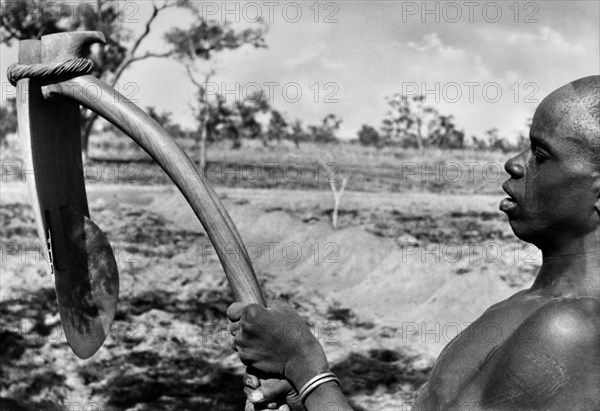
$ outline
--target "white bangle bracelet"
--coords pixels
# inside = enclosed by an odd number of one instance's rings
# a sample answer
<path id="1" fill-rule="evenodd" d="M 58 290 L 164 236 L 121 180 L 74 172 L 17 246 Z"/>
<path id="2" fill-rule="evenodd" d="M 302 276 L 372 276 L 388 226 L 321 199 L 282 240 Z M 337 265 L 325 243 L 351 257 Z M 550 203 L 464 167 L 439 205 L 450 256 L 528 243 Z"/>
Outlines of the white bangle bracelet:
<path id="1" fill-rule="evenodd" d="M 304 403 L 309 394 L 313 391 L 319 386 L 325 383 L 333 381 L 339 386 L 340 384 L 339 380 L 334 373 L 330 372 L 325 372 L 318 375 L 312 378 L 300 389 L 299 394 L 301 402 Z"/>

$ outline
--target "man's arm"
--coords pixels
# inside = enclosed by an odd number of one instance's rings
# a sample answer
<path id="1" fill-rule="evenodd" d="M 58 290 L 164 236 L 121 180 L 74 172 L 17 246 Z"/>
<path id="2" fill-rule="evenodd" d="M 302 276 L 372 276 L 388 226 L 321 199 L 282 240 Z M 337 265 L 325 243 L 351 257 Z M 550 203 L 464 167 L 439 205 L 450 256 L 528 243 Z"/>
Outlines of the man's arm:
<path id="1" fill-rule="evenodd" d="M 565 300 L 558 300 L 542 307 L 523 323 L 482 369 L 481 373 L 474 380 L 459 396 L 455 404 L 469 410 L 585 410 L 600 409 L 600 306 L 598 300 L 590 298 L 576 298 Z"/>

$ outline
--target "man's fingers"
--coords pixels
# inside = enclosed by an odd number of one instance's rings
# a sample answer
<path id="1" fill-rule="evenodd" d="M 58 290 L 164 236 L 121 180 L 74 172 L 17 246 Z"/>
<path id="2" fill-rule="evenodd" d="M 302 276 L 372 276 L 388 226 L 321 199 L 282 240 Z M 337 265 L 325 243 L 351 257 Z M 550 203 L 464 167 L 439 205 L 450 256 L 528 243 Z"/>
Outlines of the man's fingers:
<path id="1" fill-rule="evenodd" d="M 239 320 L 238 322 L 234 322 L 230 323 L 228 327 L 230 334 L 234 336 L 235 337 L 238 333 L 241 327 Z"/>
<path id="2" fill-rule="evenodd" d="M 280 405 L 274 402 L 267 404 L 254 404 L 247 399 L 245 406 L 244 411 L 262 411 L 271 410 L 286 411 L 290 411 L 290 407 L 286 404 Z"/>
<path id="3" fill-rule="evenodd" d="M 230 321 L 239 321 L 241 318 L 241 316 L 246 305 L 242 303 L 237 302 L 230 305 L 227 310 L 227 315 Z"/>
<path id="4" fill-rule="evenodd" d="M 244 380 L 245 386 L 250 388 L 254 390 L 255 389 L 257 389 L 260 385 L 260 381 L 258 377 L 247 372 L 244 378 Z"/>
<path id="5" fill-rule="evenodd" d="M 273 379 L 269 380 L 265 380 L 261 381 L 261 385 L 255 390 L 250 393 L 248 397 L 253 403 L 257 403 L 268 402 L 273 401 L 284 396 L 288 393 L 289 389 L 289 385 L 286 380 Z"/>
<path id="6" fill-rule="evenodd" d="M 261 379 L 256 374 L 261 375 L 261 372 L 250 367 L 249 366 L 244 377 L 245 386 L 244 391 L 247 397 L 247 404 L 254 404 L 254 411 L 273 410 L 283 411 L 300 410 L 306 411 L 301 404 L 298 396 L 287 380 L 269 378 L 265 376 L 265 379 Z M 290 407 L 286 402 L 290 404 L 299 404 L 298 406 Z"/>

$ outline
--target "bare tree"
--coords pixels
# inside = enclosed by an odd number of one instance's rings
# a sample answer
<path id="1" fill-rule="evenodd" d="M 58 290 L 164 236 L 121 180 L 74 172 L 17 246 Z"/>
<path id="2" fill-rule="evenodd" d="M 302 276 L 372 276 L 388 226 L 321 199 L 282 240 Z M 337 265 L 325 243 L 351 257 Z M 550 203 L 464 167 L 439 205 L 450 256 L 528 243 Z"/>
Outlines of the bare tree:
<path id="1" fill-rule="evenodd" d="M 337 184 L 337 180 L 335 176 L 336 172 L 332 162 L 319 161 L 319 164 L 327 171 L 328 175 L 328 180 L 334 199 L 334 205 L 332 213 L 332 225 L 333 229 L 338 229 L 338 214 L 342 196 L 343 196 L 348 180 L 346 177 L 342 178 L 341 183 L 339 190 L 338 191 Z M 330 153 L 327 157 L 331 159 L 332 157 Z"/>
<path id="2" fill-rule="evenodd" d="M 208 72 L 204 73 L 203 82 L 199 82 L 193 74 L 190 64 L 185 64 L 188 77 L 193 84 L 197 87 L 198 93 L 199 107 L 197 116 L 198 122 L 198 130 L 197 137 L 199 165 L 200 172 L 204 175 L 206 171 L 207 155 L 207 146 L 208 128 L 210 113 L 210 104 L 206 91 L 206 86 L 215 73 L 215 69 L 210 69 Z"/>

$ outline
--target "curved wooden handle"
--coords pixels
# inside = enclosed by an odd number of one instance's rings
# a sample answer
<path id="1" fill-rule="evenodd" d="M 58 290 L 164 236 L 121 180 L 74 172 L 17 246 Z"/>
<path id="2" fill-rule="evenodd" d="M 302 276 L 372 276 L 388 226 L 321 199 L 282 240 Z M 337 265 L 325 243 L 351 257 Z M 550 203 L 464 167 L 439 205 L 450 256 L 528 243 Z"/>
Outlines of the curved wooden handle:
<path id="1" fill-rule="evenodd" d="M 72 99 L 103 117 L 115 125 L 135 141 L 161 166 L 182 192 L 204 227 L 218 255 L 236 300 L 242 302 L 266 305 L 246 250 L 241 238 L 230 217 L 207 180 L 198 172 L 193 163 L 163 127 L 132 102 L 109 86 L 92 75 L 86 75 L 63 82 L 42 87 L 45 97 L 62 96 Z"/>

